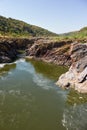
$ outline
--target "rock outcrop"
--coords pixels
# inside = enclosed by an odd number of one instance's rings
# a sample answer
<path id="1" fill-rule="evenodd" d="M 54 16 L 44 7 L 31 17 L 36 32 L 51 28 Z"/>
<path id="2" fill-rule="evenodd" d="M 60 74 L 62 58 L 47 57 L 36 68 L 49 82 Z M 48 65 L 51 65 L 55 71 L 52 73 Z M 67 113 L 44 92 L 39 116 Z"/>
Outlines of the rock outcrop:
<path id="1" fill-rule="evenodd" d="M 8 63 L 13 61 L 13 59 L 14 61 L 16 57 L 17 59 L 17 49 L 16 51 L 15 46 L 14 48 L 12 44 L 9 43 L 11 42 L 4 41 L 0 41 L 0 63 Z"/>
<path id="2" fill-rule="evenodd" d="M 71 45 L 70 53 L 72 62 L 72 64 L 69 70 L 69 71 L 62 75 L 60 77 L 56 84 L 63 87 L 67 88 L 71 87 L 76 89 L 74 90 L 78 90 L 76 91 L 83 93 L 87 93 L 87 43 L 81 44 L 83 43 L 76 43 L 78 42 L 74 43 Z"/>
<path id="3" fill-rule="evenodd" d="M 17 57 L 18 59 L 19 50 L 25 50 L 26 52 L 26 56 L 29 58 L 34 58 L 40 60 L 42 60 L 46 62 L 54 63 L 60 65 L 64 65 L 68 66 L 72 65 L 71 66 L 69 70 L 69 71 L 62 75 L 60 77 L 57 83 L 60 86 L 68 88 L 70 87 L 74 87 L 75 89 L 76 90 L 82 93 L 87 93 L 87 43 L 77 43 L 79 42 L 72 43 L 72 41 L 71 40 L 61 41 L 60 42 L 49 38 L 33 38 L 29 39 L 15 38 L 0 38 L 0 63 L 8 63 L 14 61 Z"/>
<path id="4" fill-rule="evenodd" d="M 65 65 L 69 66 L 71 63 L 71 59 L 69 53 L 69 51 L 72 41 L 68 40 L 70 41 L 61 41 L 59 42 L 52 39 L 46 38 L 40 38 L 39 40 L 38 38 L 30 48 L 30 45 L 26 51 L 26 56 L 27 54 L 28 58 L 33 58 L 42 60 L 46 62 L 54 63 L 60 65 Z"/>
<path id="5" fill-rule="evenodd" d="M 33 39 L 29 39 L 15 38 L 0 38 L 0 63 L 8 63 L 13 61 L 18 57 L 19 51 L 20 50 L 25 50 L 27 47 L 28 46 L 33 44 L 35 40 Z"/>

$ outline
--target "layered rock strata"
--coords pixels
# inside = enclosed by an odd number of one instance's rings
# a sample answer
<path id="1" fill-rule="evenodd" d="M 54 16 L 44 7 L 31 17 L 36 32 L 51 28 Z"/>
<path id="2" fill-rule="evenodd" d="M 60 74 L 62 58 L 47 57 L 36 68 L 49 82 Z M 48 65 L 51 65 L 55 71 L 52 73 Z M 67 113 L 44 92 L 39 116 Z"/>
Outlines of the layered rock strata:
<path id="1" fill-rule="evenodd" d="M 71 59 L 69 53 L 69 51 L 72 41 L 60 41 L 60 42 L 47 38 L 48 39 L 44 38 L 46 39 L 41 38 L 43 39 L 39 39 L 34 42 L 30 48 L 29 46 L 27 50 L 26 51 L 26 56 L 27 54 L 28 58 L 32 58 L 40 60 L 51 63 L 54 63 L 58 65 L 65 65 L 69 66 L 71 63 Z"/>
<path id="2" fill-rule="evenodd" d="M 34 39 L 29 39 L 15 38 L 0 38 L 0 63 L 8 63 L 14 61 L 16 59 L 17 59 L 19 52 L 19 50 L 26 50 L 27 46 L 32 45 L 34 43 Z"/>
<path id="3" fill-rule="evenodd" d="M 83 93 L 87 93 L 87 43 L 81 44 L 83 43 L 76 43 L 78 42 L 74 43 L 71 45 L 70 53 L 72 62 L 72 64 L 69 70 L 69 71 L 64 74 L 62 74 L 56 84 L 62 87 L 69 88 L 69 87 L 74 88 L 79 92 Z"/>

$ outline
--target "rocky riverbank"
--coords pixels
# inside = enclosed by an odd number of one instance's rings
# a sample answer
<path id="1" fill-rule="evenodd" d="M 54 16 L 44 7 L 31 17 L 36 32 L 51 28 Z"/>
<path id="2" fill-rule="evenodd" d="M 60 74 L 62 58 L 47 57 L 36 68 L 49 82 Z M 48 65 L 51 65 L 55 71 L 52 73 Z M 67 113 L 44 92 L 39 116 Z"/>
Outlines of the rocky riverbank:
<path id="1" fill-rule="evenodd" d="M 72 42 L 71 40 L 61 41 L 57 41 L 52 39 L 46 38 L 45 39 L 41 38 L 37 40 L 35 40 L 34 45 L 33 43 L 31 47 L 30 45 L 26 51 L 26 55 L 28 58 L 32 58 L 35 59 L 40 60 L 51 63 L 54 63 L 58 65 L 63 65 L 70 66 L 71 64 L 71 59 L 69 54 L 69 50 Z"/>
<path id="2" fill-rule="evenodd" d="M 64 74 L 61 75 L 57 83 L 56 84 L 62 87 L 69 88 L 69 87 L 73 88 L 79 92 L 82 93 L 87 93 L 87 43 L 81 44 L 83 43 L 76 43 L 78 42 L 74 43 L 71 45 L 70 53 L 71 57 L 70 55 L 72 62 L 72 64 L 69 70 L 69 71 Z"/>
<path id="3" fill-rule="evenodd" d="M 27 58 L 31 58 L 35 59 L 40 60 L 51 63 L 54 63 L 58 65 L 62 65 L 71 66 L 68 72 L 64 74 L 61 76 L 60 77 L 57 83 L 60 86 L 68 88 L 71 87 L 76 88 L 74 89 L 82 93 L 87 93 L 87 43 L 74 42 L 71 40 L 58 41 L 51 38 L 35 38 L 37 37 L 29 39 L 17 38 L 0 38 L 0 63 L 6 63 L 13 62 L 14 60 L 18 58 L 19 52 L 20 50 L 24 50 Z"/>
<path id="4" fill-rule="evenodd" d="M 34 39 L 29 39 L 15 38 L 8 38 L 0 37 L 0 63 L 8 63 L 12 62 L 16 59 L 18 58 L 19 50 L 26 50 L 26 49 L 29 44 L 32 45 L 34 41 Z"/>
<path id="5" fill-rule="evenodd" d="M 34 44 L 26 50 L 26 55 L 28 55 L 28 58 L 33 58 L 45 61 L 46 62 L 54 63 L 58 65 L 62 65 L 71 66 L 68 72 L 60 76 L 60 77 L 57 83 L 56 84 L 63 87 L 68 88 L 70 87 L 73 88 L 79 92 L 83 93 L 87 93 L 87 43 L 83 43 L 80 41 L 76 41 L 78 42 L 68 40 L 64 41 L 58 41 L 46 39 L 38 39 L 38 40 L 34 42 Z"/>

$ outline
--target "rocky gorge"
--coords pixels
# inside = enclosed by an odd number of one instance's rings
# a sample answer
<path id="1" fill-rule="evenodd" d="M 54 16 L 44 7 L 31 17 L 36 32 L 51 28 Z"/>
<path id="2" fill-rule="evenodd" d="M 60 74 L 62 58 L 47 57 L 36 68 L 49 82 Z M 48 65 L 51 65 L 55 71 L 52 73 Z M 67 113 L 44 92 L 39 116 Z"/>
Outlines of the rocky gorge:
<path id="1" fill-rule="evenodd" d="M 61 86 L 67 88 L 72 87 L 76 90 L 82 93 L 87 93 L 87 43 L 83 43 L 80 41 L 65 40 L 59 41 L 49 38 L 34 37 L 32 38 L 27 39 L 21 38 L 0 38 L 0 63 L 8 63 L 12 62 L 16 59 L 17 59 L 20 52 L 20 50 L 26 51 L 25 52 L 25 54 L 27 58 L 31 59 L 31 58 L 44 61 L 49 63 L 53 63 L 58 65 L 62 65 L 70 67 L 69 71 L 59 77 L 59 79 L 56 84 L 59 86 Z"/>
<path id="2" fill-rule="evenodd" d="M 87 43 L 82 43 L 82 41 L 71 41 L 73 40 L 60 41 L 60 42 L 47 39 L 43 40 L 44 39 L 40 39 L 36 41 L 31 47 L 26 50 L 26 55 L 30 56 L 27 58 L 32 58 L 39 59 L 46 62 L 54 63 L 58 65 L 62 65 L 69 66 L 69 71 L 59 77 L 59 79 L 56 84 L 59 86 L 66 88 L 73 88 L 79 92 L 82 93 L 87 93 Z"/>

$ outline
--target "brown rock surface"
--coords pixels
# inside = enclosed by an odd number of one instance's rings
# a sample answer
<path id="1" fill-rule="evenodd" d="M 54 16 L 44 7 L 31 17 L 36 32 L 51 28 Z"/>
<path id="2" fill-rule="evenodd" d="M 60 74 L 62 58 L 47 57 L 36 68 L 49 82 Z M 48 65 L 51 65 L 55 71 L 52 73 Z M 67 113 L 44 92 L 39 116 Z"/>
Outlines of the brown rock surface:
<path id="1" fill-rule="evenodd" d="M 25 50 L 27 47 L 28 46 L 33 44 L 34 43 L 34 39 L 29 39 L 15 38 L 0 38 L 0 63 L 8 63 L 13 61 L 17 58 L 19 53 L 18 54 L 18 50 Z"/>
<path id="2" fill-rule="evenodd" d="M 58 85 L 63 87 L 67 87 L 67 85 L 68 83 L 70 87 L 74 87 L 75 89 L 76 90 L 82 93 L 87 93 L 87 44 L 75 43 L 74 42 L 71 46 L 71 50 L 70 50 L 72 62 L 72 64 L 69 70 L 69 71 L 62 75 L 60 77 L 57 83 Z"/>
<path id="3" fill-rule="evenodd" d="M 71 63 L 71 59 L 69 53 L 70 46 L 72 42 L 73 41 L 61 41 L 59 42 L 48 38 L 42 39 L 44 38 L 40 39 L 39 39 L 35 41 L 33 45 L 26 50 L 26 55 L 33 58 L 42 60 L 46 62 L 54 63 L 60 65 L 68 65 L 68 67 Z"/>

